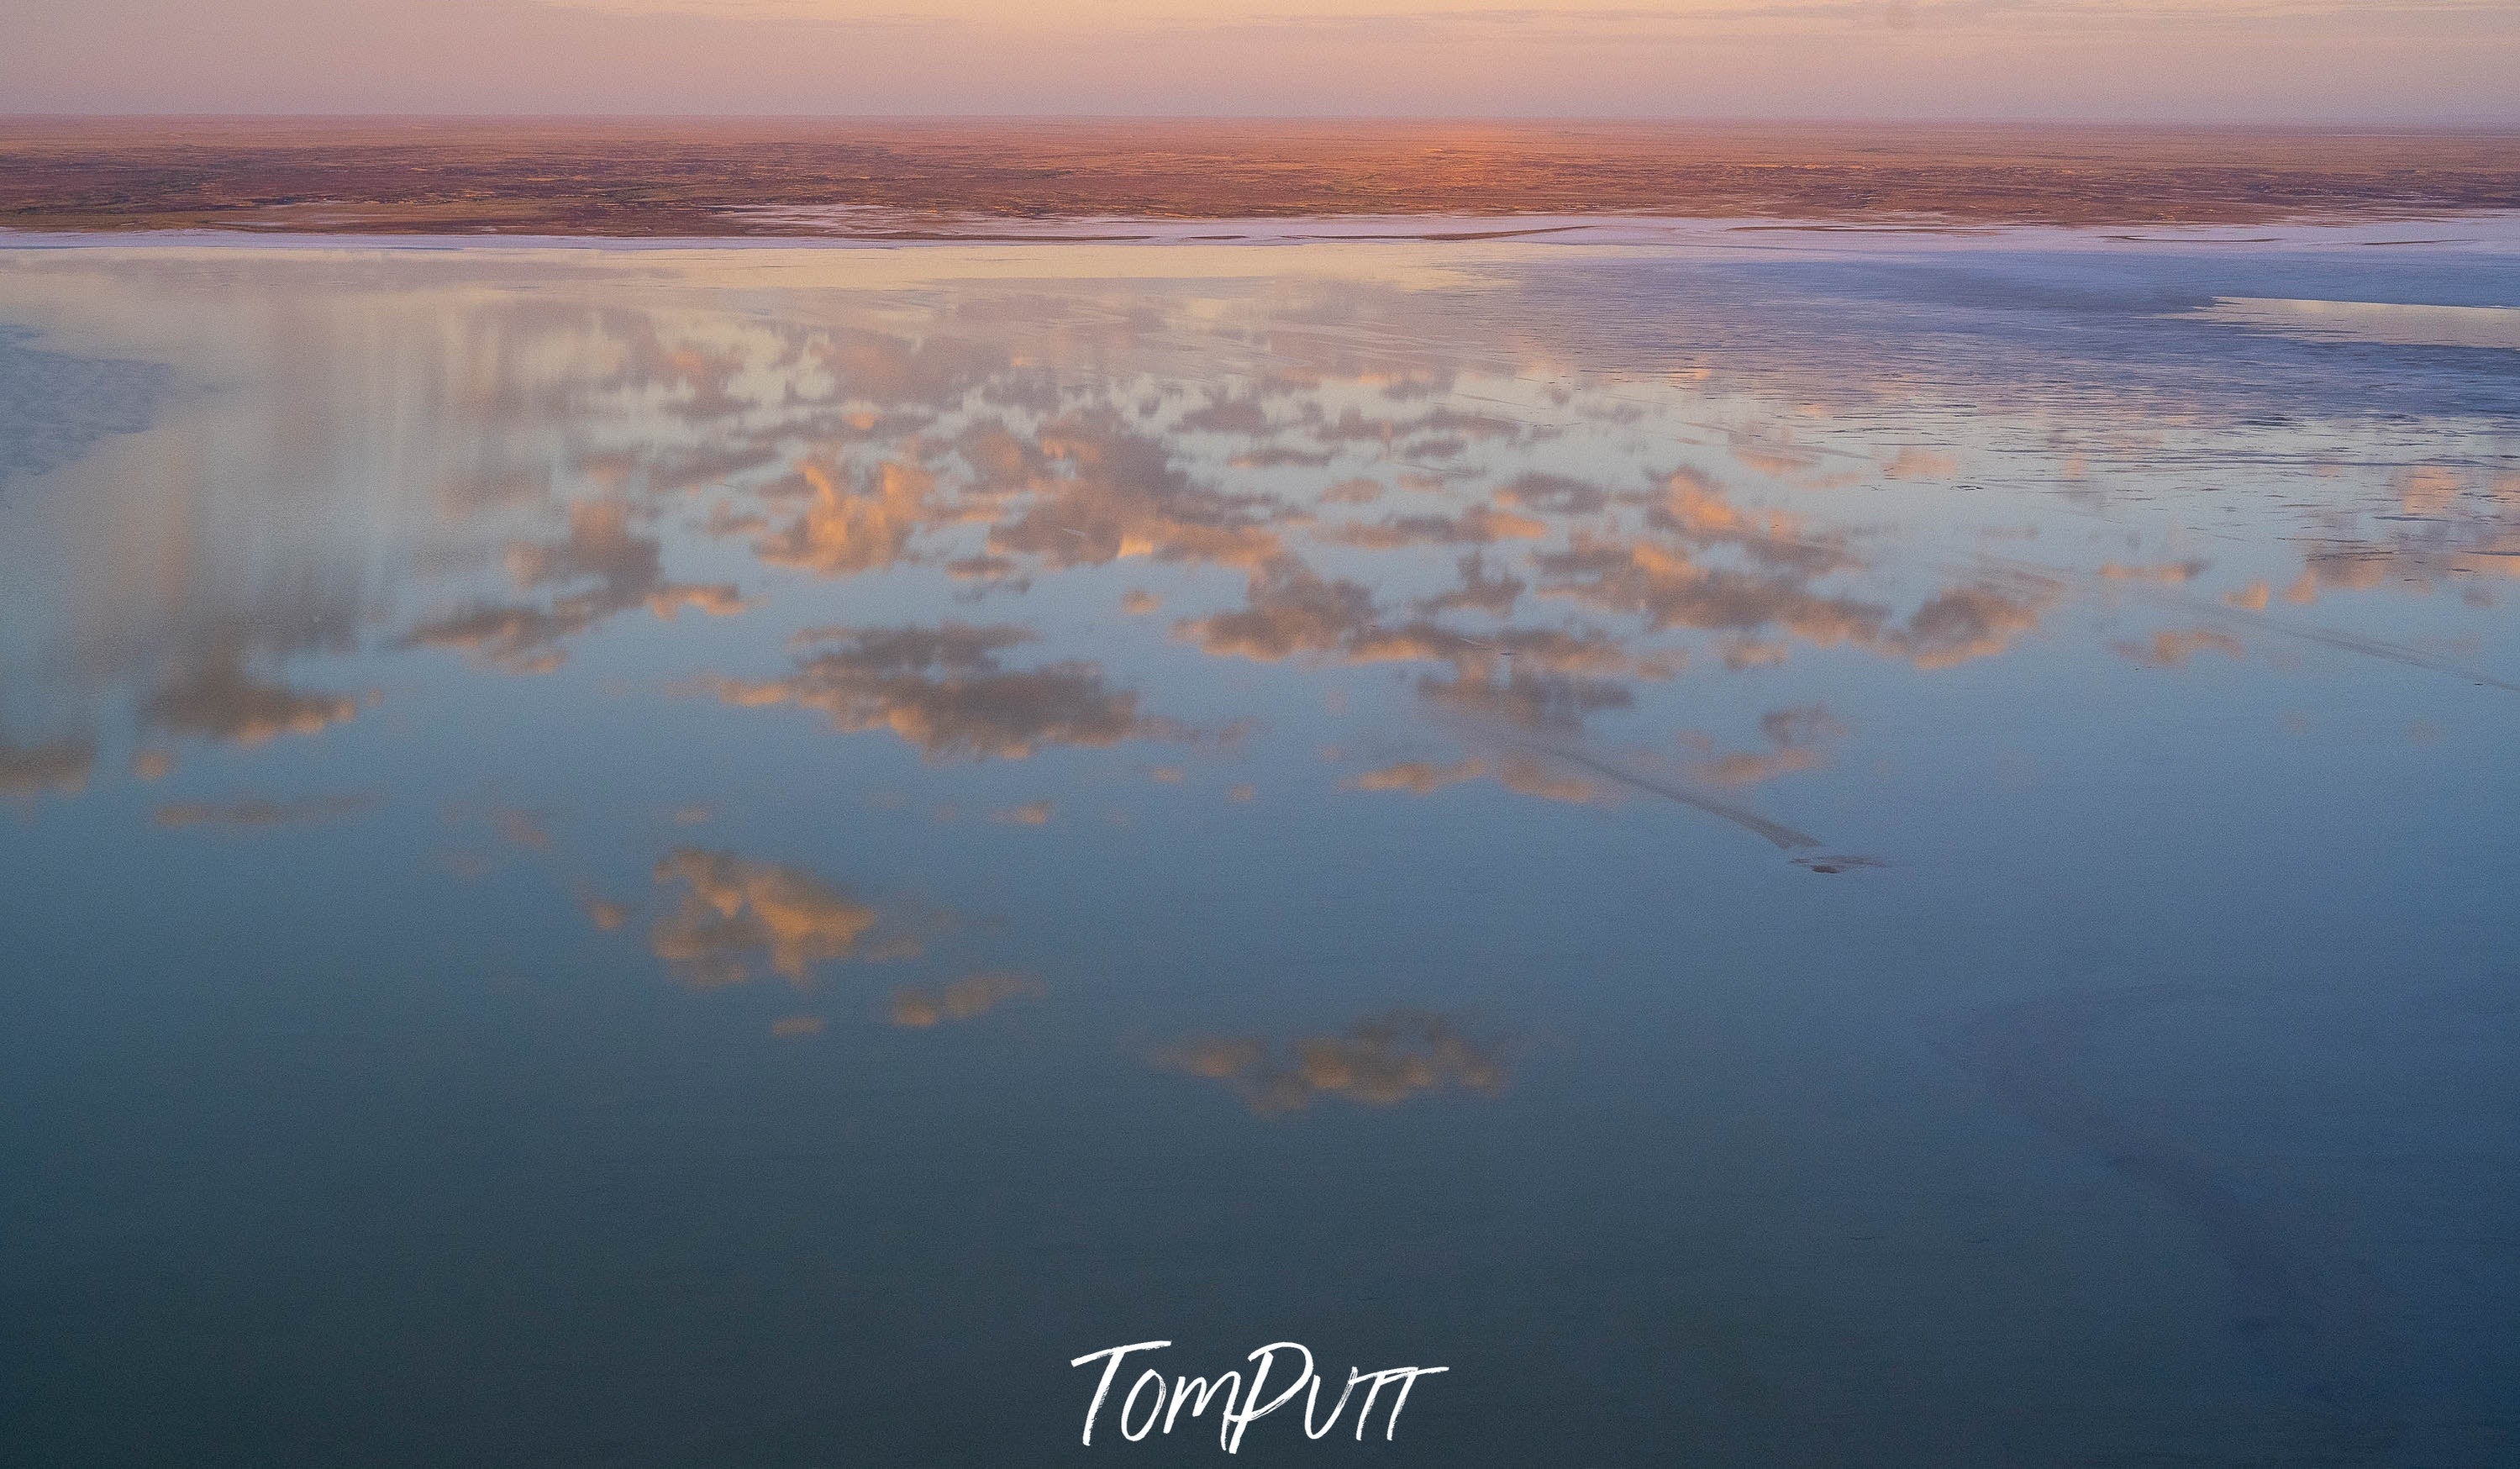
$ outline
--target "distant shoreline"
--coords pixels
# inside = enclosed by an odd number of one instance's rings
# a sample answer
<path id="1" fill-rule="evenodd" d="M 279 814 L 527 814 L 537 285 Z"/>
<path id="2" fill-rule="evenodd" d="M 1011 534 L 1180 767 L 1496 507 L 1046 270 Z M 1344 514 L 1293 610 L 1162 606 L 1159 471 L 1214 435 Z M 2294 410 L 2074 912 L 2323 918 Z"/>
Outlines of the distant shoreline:
<path id="1" fill-rule="evenodd" d="M 2502 130 L 1919 124 L 1752 124 L 1156 120 L 967 120 L 0 117 L 0 229 L 41 232 L 231 231 L 250 234 L 659 239 L 1036 240 L 1059 234 L 1108 241 L 1116 225 L 1142 223 L 1169 236 L 1202 222 L 1412 220 L 1394 238 L 1431 238 L 1416 221 L 1754 221 L 1784 228 L 1976 229 L 2016 225 L 2120 229 L 2437 219 L 2520 208 L 2520 132 Z"/>
<path id="2" fill-rule="evenodd" d="M 2245 224 L 2177 223 L 2138 227 L 1877 221 L 1868 223 L 1733 217 L 1569 216 L 1358 216 L 1259 219 L 1026 219 L 940 215 L 928 229 L 849 226 L 712 235 L 206 226 L 69 230 L 0 227 L 0 252 L 94 249 L 370 251 L 423 254 L 479 251 L 649 252 L 935 251 L 1435 248 L 1666 250 L 1701 253 L 1840 254 L 1953 253 L 1979 251 L 2106 252 L 2144 249 L 2219 249 L 2274 252 L 2427 249 L 2520 254 L 2520 208 Z"/>

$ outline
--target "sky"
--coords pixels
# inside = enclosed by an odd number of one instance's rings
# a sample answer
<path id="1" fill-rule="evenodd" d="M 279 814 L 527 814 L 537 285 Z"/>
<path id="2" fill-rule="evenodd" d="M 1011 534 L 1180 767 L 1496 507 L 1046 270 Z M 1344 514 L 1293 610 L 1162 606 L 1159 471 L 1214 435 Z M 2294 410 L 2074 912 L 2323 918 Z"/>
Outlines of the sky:
<path id="1" fill-rule="evenodd" d="M 2520 0 L 0 0 L 0 113 L 294 113 L 1809 117 L 2520 123 Z"/>

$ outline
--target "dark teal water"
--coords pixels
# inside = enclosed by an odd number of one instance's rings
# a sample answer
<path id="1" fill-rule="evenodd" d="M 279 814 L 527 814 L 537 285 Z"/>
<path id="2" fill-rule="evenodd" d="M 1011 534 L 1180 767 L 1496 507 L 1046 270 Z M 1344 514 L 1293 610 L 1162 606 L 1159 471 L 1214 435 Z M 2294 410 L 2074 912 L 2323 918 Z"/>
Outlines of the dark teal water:
<path id="1" fill-rule="evenodd" d="M 1161 1371 L 1213 1377 L 1271 1341 L 1304 1342 L 1327 1372 L 1427 1365 L 1391 1436 L 1305 1438 L 1292 1407 L 1251 1424 L 1239 1459 L 1447 1465 L 2479 1464 L 2520 1456 L 2520 291 L 2501 248 L 2337 244 L 2310 235 L 2258 244 L 2016 239 L 1617 248 L 1474 245 L 680 251 L 158 246 L 0 251 L 0 1442 L 9 1465 L 1018 1465 L 1216 1459 L 1214 1413 L 1136 1443 L 1082 1429 L 1100 1349 L 1162 1338 Z"/>

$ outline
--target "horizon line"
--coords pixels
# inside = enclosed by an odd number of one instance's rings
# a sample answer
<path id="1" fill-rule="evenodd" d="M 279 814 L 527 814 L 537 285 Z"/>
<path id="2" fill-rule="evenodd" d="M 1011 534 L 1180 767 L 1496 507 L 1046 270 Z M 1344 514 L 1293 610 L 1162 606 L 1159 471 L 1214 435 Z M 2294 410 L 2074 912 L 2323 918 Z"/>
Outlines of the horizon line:
<path id="1" fill-rule="evenodd" d="M 399 122 L 426 123 L 501 122 L 601 123 L 608 122 L 972 123 L 1316 123 L 1466 125 L 1604 125 L 1744 127 L 1997 127 L 2147 131 L 2520 132 L 2520 118 L 2451 115 L 2430 118 L 2385 117 L 2352 118 L 2028 116 L 2013 115 L 1788 115 L 1335 113 L 1185 113 L 1171 112 L 1007 113 L 949 112 L 828 113 L 714 111 L 573 112 L 480 110 L 439 112 L 224 111 L 0 111 L 0 124 L 35 122 Z"/>

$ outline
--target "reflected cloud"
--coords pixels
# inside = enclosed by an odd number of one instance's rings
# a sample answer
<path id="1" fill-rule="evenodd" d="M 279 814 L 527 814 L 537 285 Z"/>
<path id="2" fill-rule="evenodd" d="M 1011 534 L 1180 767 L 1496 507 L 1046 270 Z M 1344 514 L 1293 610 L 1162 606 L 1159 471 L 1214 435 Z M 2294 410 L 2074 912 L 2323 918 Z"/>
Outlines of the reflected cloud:
<path id="1" fill-rule="evenodd" d="M 681 886 L 680 901 L 656 920 L 650 937 L 651 948 L 679 978 L 695 987 L 714 987 L 746 982 L 756 961 L 795 985 L 807 984 L 816 965 L 842 960 L 871 962 L 918 956 L 938 914 L 880 909 L 803 868 L 747 859 L 726 851 L 678 847 L 654 866 L 653 879 L 659 886 Z"/>
<path id="2" fill-rule="evenodd" d="M 1639 617 L 1653 631 L 1677 628 L 1750 634 L 1778 628 L 1822 647 L 1876 643 L 1890 615 L 1883 606 L 1810 591 L 1807 576 L 1798 573 L 1751 572 L 1696 564 L 1686 550 L 1648 540 L 1617 540 L 1579 530 L 1566 551 L 1538 555 L 1534 563 L 1549 579 L 1541 584 L 1542 595 L 1564 597 L 1602 613 Z"/>
<path id="3" fill-rule="evenodd" d="M 553 541 L 513 541 L 507 551 L 507 569 L 513 585 L 520 593 L 592 581 L 593 586 L 557 595 L 547 603 L 475 602 L 416 625 L 405 635 L 404 645 L 457 650 L 502 671 L 524 674 L 550 672 L 566 661 L 562 642 L 631 608 L 645 606 L 668 621 L 687 608 L 719 617 L 744 612 L 747 605 L 733 584 L 692 584 L 667 581 L 661 570 L 661 539 L 634 528 L 632 507 L 614 498 L 569 504 L 566 534 Z"/>
<path id="4" fill-rule="evenodd" d="M 2208 570 L 2209 564 L 2201 559 L 2177 562 L 2145 565 L 2129 565 L 2113 561 L 2102 563 L 2095 574 L 2103 579 L 2147 581 L 2173 585 L 2185 583 Z"/>
<path id="5" fill-rule="evenodd" d="M 2199 653 L 2214 653 L 2237 660 L 2245 656 L 2244 646 L 2234 637 L 2212 629 L 2193 628 L 2159 631 L 2145 642 L 2117 641 L 2110 644 L 2111 651 L 2137 662 L 2155 667 L 2175 669 L 2185 667 Z"/>
<path id="6" fill-rule="evenodd" d="M 1447 786 L 1477 779 L 1490 772 L 1486 760 L 1472 757 L 1443 766 L 1424 761 L 1409 761 L 1370 770 L 1341 782 L 1346 788 L 1364 791 L 1402 791 L 1423 796 Z"/>
<path id="7" fill-rule="evenodd" d="M 1377 523 L 1346 522 L 1319 532 L 1322 538 L 1333 544 L 1369 550 L 1393 550 L 1431 545 L 1487 544 L 1498 541 L 1537 539 L 1546 536 L 1551 528 L 1543 521 L 1475 505 L 1457 514 L 1389 517 Z"/>
<path id="8" fill-rule="evenodd" d="M 1846 727 L 1822 706 L 1774 710 L 1761 717 L 1760 728 L 1769 748 L 1762 751 L 1732 753 L 1692 765 L 1690 774 L 1712 785 L 1736 788 L 1761 784 L 1787 774 L 1817 769 L 1826 763 L 1825 744 L 1846 734 Z"/>
<path id="9" fill-rule="evenodd" d="M 1671 474 L 1660 500 L 1648 504 L 1647 522 L 1697 548 L 1732 545 L 1764 565 L 1797 569 L 1814 575 L 1858 565 L 1835 539 L 1812 535 L 1799 515 L 1774 510 L 1746 509 L 1735 505 L 1712 478 L 1690 469 Z"/>
<path id="10" fill-rule="evenodd" d="M 1606 490 L 1590 482 L 1561 475 L 1535 471 L 1519 475 L 1500 488 L 1496 496 L 1504 504 L 1554 515 L 1587 515 L 1600 511 L 1612 502 Z"/>
<path id="11" fill-rule="evenodd" d="M 1395 1010 L 1365 1018 L 1336 1034 L 1298 1037 L 1281 1047 L 1257 1036 L 1199 1036 L 1160 1048 L 1149 1059 L 1159 1069 L 1221 1083 L 1262 1117 L 1303 1111 L 1322 1099 L 1336 1099 L 1371 1107 L 1387 1107 L 1420 1097 L 1451 1092 L 1492 1096 L 1503 1092 L 1508 1079 L 1504 1045 L 1472 1035 L 1451 1017 L 1427 1011 Z"/>
<path id="12" fill-rule="evenodd" d="M 629 920 L 635 910 L 634 906 L 590 894 L 584 894 L 578 899 L 580 909 L 593 927 L 602 932 L 611 932 L 622 928 Z"/>
<path id="13" fill-rule="evenodd" d="M 906 986 L 892 993 L 886 1012 L 890 1024 L 902 1028 L 922 1029 L 974 1019 L 1012 999 L 1041 995 L 1046 989 L 1037 977 L 1023 972 L 994 971 L 971 974 L 934 990 Z"/>
<path id="14" fill-rule="evenodd" d="M 1446 765 L 1427 761 L 1407 761 L 1369 770 L 1342 782 L 1342 788 L 1366 792 L 1402 792 L 1423 797 L 1450 786 L 1490 778 L 1513 794 L 1575 804 L 1600 803 L 1610 795 L 1598 781 L 1564 769 L 1552 768 L 1552 756 L 1530 752 L 1512 752 L 1494 759 L 1471 756 Z"/>
<path id="15" fill-rule="evenodd" d="M 96 753 L 93 745 L 84 741 L 67 740 L 19 747 L 0 740 L 0 796 L 27 798 L 45 794 L 73 795 L 83 792 L 95 764 Z"/>
<path id="16" fill-rule="evenodd" d="M 2002 585 L 1990 582 L 1948 590 L 1917 608 L 1904 626 L 1881 638 L 1881 646 L 1928 671 L 2003 654 L 2016 639 L 2036 629 L 2044 616 L 2062 600 L 2062 585 L 2043 578 L 2016 577 Z"/>
<path id="17" fill-rule="evenodd" d="M 1557 579 L 1542 583 L 1542 594 L 1567 598 L 1598 612 L 1639 617 L 1650 630 L 1685 628 L 1734 634 L 1725 645 L 1728 665 L 1750 666 L 1780 660 L 1770 633 L 1781 632 L 1821 647 L 1850 646 L 1911 662 L 1920 669 L 1939 669 L 2002 653 L 2061 600 L 2063 587 L 2050 579 L 2022 574 L 1946 589 L 1898 621 L 1886 606 L 1811 590 L 1811 577 L 1849 565 L 1837 548 L 1778 533 L 1778 523 L 1751 527 L 1729 515 L 1709 517 L 1702 506 L 1690 528 L 1702 538 L 1735 541 L 1762 560 L 1790 570 L 1754 572 L 1699 564 L 1688 551 L 1648 539 L 1615 541 L 1578 532 L 1568 550 L 1535 558 L 1543 573 Z"/>
<path id="18" fill-rule="evenodd" d="M 1502 677 L 1480 667 L 1449 681 L 1420 680 L 1418 693 L 1431 705 L 1450 712 L 1528 730 L 1576 730 L 1590 712 L 1633 707 L 1636 697 L 1623 684 L 1516 669 Z"/>
<path id="19" fill-rule="evenodd" d="M 991 554 L 1026 557 L 1047 568 L 1100 565 L 1131 557 L 1255 570 L 1283 556 L 1283 541 L 1272 525 L 1289 518 L 1284 507 L 1267 495 L 1224 492 L 1196 482 L 1162 442 L 1123 427 L 1116 414 L 1101 412 L 1062 418 L 1043 427 L 1036 443 L 1047 469 L 1024 484 L 1032 498 L 1012 519 L 993 524 L 985 541 Z"/>
<path id="20" fill-rule="evenodd" d="M 1423 619 L 1393 624 L 1381 621 L 1372 591 L 1356 581 L 1326 579 L 1291 560 L 1251 580 L 1242 609 L 1176 622 L 1173 636 L 1215 656 L 1273 663 L 1292 660 L 1357 665 L 1396 662 L 1449 662 L 1457 669 L 1452 679 L 1423 678 L 1418 691 L 1430 705 L 1453 714 L 1491 719 L 1526 728 L 1574 728 L 1588 712 L 1631 707 L 1635 696 L 1614 678 L 1670 679 L 1684 661 L 1679 653 L 1632 653 L 1601 629 L 1503 628 L 1479 637 Z M 1465 589 L 1482 589 L 1484 566 L 1472 559 L 1462 565 Z"/>
<path id="21" fill-rule="evenodd" d="M 686 607 L 713 617 L 734 616 L 749 610 L 749 605 L 731 584 L 707 585 L 669 585 L 651 595 L 647 602 L 651 611 L 660 618 L 671 620 Z"/>
<path id="22" fill-rule="evenodd" d="M 1252 580 L 1242 610 L 1175 622 L 1173 635 L 1212 655 L 1276 663 L 1301 655 L 1318 655 L 1341 650 L 1372 628 L 1374 614 L 1372 591 L 1357 582 L 1325 579 L 1302 566 L 1290 563 Z"/>
<path id="23" fill-rule="evenodd" d="M 1782 664 L 1790 658 L 1790 648 L 1782 642 L 1736 637 L 1724 639 L 1718 649 L 1721 662 L 1730 671 L 1740 671 Z"/>
<path id="24" fill-rule="evenodd" d="M 1508 756 L 1499 762 L 1497 777 L 1502 787 L 1515 794 L 1571 804 L 1595 804 L 1610 800 L 1608 789 L 1587 776 L 1552 767 L 1549 759 L 1524 752 Z"/>
<path id="25" fill-rule="evenodd" d="M 257 681 L 231 662 L 221 662 L 149 697 L 139 707 L 144 725 L 168 734 L 202 737 L 249 747 L 262 745 L 285 735 L 313 735 L 355 716 L 360 702 L 346 695 L 299 691 L 282 684 Z"/>
<path id="26" fill-rule="evenodd" d="M 904 561 L 911 536 L 925 524 L 934 483 L 932 475 L 912 466 L 887 461 L 859 482 L 844 484 L 841 470 L 810 461 L 797 469 L 804 503 L 789 519 L 756 538 L 752 549 L 765 564 L 798 569 L 824 575 L 849 575 L 890 567 Z M 764 499 L 788 498 L 780 485 L 764 491 Z"/>
<path id="27" fill-rule="evenodd" d="M 1126 740 L 1188 738 L 1185 727 L 1141 714 L 1137 693 L 1106 689 L 1098 665 L 1068 661 L 1020 671 L 1003 667 L 998 653 L 1038 638 L 1027 629 L 1010 624 L 979 626 L 948 622 L 932 628 L 825 628 L 811 634 L 789 677 L 771 680 L 713 679 L 708 687 L 726 703 L 746 707 L 792 704 L 820 711 L 841 733 L 887 729 L 931 758 L 1022 758 L 1044 745 L 1106 748 Z"/>
<path id="28" fill-rule="evenodd" d="M 1473 551 L 1457 563 L 1461 582 L 1456 588 L 1419 600 L 1416 605 L 1418 612 L 1431 616 L 1459 610 L 1484 613 L 1501 618 L 1509 615 L 1528 583 L 1507 571 L 1490 571 L 1483 551 Z"/>
<path id="29" fill-rule="evenodd" d="M 1536 766 L 1536 774 L 1547 775 L 1552 767 L 1572 767 L 1600 778 L 1611 787 L 1655 796 L 1732 823 L 1757 835 L 1779 849 L 1789 851 L 1822 846 L 1820 839 L 1702 790 L 1575 747 L 1562 745 L 1527 753 L 1546 756 L 1549 764 Z M 1570 792 L 1590 790 L 1597 793 L 1581 799 L 1606 799 L 1606 791 L 1581 778 L 1561 774 L 1548 777 Z"/>
<path id="30" fill-rule="evenodd" d="M 2432 526 L 2420 532 L 2322 549 L 2306 554 L 2299 574 L 2282 594 L 2286 603 L 2305 607 L 2329 594 L 2394 590 L 2422 597 L 2445 584 L 2458 586 L 2473 599 L 2490 600 L 2493 580 L 2520 578 L 2520 524 L 2505 525 L 2482 516 L 2474 520 Z"/>

